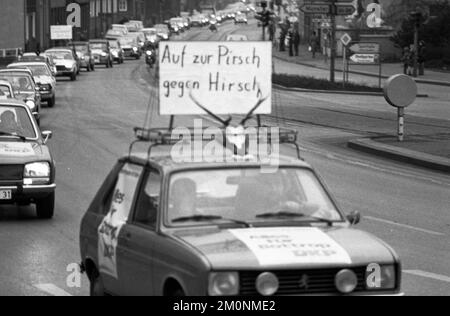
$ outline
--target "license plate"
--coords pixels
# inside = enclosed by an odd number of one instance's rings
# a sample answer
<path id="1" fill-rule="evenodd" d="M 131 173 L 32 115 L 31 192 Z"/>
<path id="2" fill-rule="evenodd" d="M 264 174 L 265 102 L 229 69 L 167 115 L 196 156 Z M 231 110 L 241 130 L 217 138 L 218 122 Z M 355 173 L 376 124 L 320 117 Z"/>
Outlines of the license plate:
<path id="1" fill-rule="evenodd" d="M 12 198 L 12 191 L 10 190 L 0 190 L 0 200 L 11 200 Z"/>

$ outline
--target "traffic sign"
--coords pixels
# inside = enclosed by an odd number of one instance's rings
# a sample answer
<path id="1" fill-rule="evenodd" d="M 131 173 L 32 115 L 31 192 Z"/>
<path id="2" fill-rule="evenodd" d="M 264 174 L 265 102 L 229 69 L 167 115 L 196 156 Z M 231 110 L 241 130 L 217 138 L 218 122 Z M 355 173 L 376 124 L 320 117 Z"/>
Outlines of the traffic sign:
<path id="1" fill-rule="evenodd" d="M 380 44 L 378 43 L 353 43 L 355 44 L 351 45 L 349 49 L 354 53 L 372 54 L 376 54 L 380 53 Z"/>
<path id="2" fill-rule="evenodd" d="M 347 33 L 343 35 L 340 40 L 341 40 L 341 42 L 345 45 L 343 46 L 348 46 L 352 41 L 352 40 L 351 36 Z"/>
<path id="3" fill-rule="evenodd" d="M 353 5 L 337 5 L 336 8 L 336 14 L 340 16 L 347 16 L 352 15 L 355 13 L 356 9 Z"/>
<path id="4" fill-rule="evenodd" d="M 402 108 L 407 107 L 412 104 L 415 100 L 418 92 L 418 88 L 416 83 L 411 77 L 404 75 L 396 75 L 387 79 L 384 89 L 384 95 L 387 102 L 391 105 L 395 107 Z"/>
<path id="5" fill-rule="evenodd" d="M 358 64 L 378 64 L 380 59 L 380 58 L 379 54 L 355 54 L 350 57 L 351 62 L 352 61 Z"/>
<path id="6" fill-rule="evenodd" d="M 327 14 L 331 13 L 331 7 L 329 4 L 323 3 L 319 3 L 315 4 L 307 4 L 303 5 L 300 9 L 306 14 Z"/>

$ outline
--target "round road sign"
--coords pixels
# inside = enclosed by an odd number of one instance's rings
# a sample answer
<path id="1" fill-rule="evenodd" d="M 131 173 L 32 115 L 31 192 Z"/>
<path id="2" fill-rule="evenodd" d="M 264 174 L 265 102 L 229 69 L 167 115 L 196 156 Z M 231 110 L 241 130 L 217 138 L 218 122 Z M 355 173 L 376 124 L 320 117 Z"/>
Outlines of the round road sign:
<path id="1" fill-rule="evenodd" d="M 390 77 L 387 81 L 384 88 L 384 95 L 387 102 L 391 105 L 398 108 L 403 108 L 407 107 L 413 103 L 417 97 L 418 89 L 416 82 L 410 77 L 406 75 L 401 74 Z"/>

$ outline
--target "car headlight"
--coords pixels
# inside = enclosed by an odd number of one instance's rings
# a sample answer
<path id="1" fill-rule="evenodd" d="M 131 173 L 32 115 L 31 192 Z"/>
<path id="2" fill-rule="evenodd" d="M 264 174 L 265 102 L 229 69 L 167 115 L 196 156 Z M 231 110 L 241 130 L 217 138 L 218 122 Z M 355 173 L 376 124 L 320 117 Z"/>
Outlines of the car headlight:
<path id="1" fill-rule="evenodd" d="M 392 290 L 396 288 L 396 282 L 397 278 L 395 265 L 386 265 L 384 266 L 380 266 L 379 275 L 377 275 L 377 271 L 367 271 L 366 280 L 369 280 L 366 284 L 368 290 Z M 379 277 L 379 279 L 375 278 Z"/>
<path id="2" fill-rule="evenodd" d="M 102 52 L 101 55 L 102 57 L 106 57 L 108 55 L 104 52 Z"/>
<path id="3" fill-rule="evenodd" d="M 133 51 L 136 52 L 138 51 L 138 48 L 137 47 L 133 47 Z"/>
<path id="4" fill-rule="evenodd" d="M 153 54 L 152 51 L 146 51 L 146 55 L 151 56 Z"/>
<path id="5" fill-rule="evenodd" d="M 32 112 L 35 110 L 36 105 L 34 101 L 30 100 L 26 100 L 26 102 L 25 102 L 28 107 L 29 107 Z"/>
<path id="6" fill-rule="evenodd" d="M 26 164 L 24 170 L 24 180 L 23 180 L 25 185 L 39 185 L 48 184 L 50 180 L 50 172 L 51 174 L 50 164 L 47 162 L 37 162 L 35 163 Z"/>
<path id="7" fill-rule="evenodd" d="M 279 280 L 275 274 L 271 273 L 263 273 L 257 278 L 256 283 L 256 288 L 261 295 L 266 296 L 271 296 L 278 292 L 279 286 Z"/>
<path id="8" fill-rule="evenodd" d="M 344 269 L 346 270 L 342 270 L 336 275 L 335 280 L 335 285 L 339 292 L 343 293 L 344 294 L 349 294 L 353 292 L 356 288 L 358 284 L 358 279 L 355 273 L 351 270 L 350 270 Z"/>
<path id="9" fill-rule="evenodd" d="M 233 273 L 221 272 L 219 273 L 212 273 L 209 278 L 209 282 L 208 291 L 210 296 L 235 296 L 239 294 L 240 287 L 239 284 L 239 277 L 238 273 Z"/>

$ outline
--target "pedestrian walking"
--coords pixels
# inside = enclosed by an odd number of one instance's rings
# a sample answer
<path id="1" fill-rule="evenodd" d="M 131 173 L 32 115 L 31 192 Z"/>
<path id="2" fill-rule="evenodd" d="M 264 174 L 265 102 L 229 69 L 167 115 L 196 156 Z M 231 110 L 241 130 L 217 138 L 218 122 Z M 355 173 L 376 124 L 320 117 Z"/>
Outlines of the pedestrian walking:
<path id="1" fill-rule="evenodd" d="M 294 56 L 294 31 L 293 27 L 291 27 L 288 32 L 287 43 L 288 43 L 289 51 L 289 56 L 292 57 Z"/>
<path id="2" fill-rule="evenodd" d="M 401 60 L 403 64 L 403 69 L 404 69 L 403 73 L 406 75 L 408 75 L 408 69 L 409 59 L 410 51 L 409 47 L 404 47 L 402 56 Z"/>
<path id="3" fill-rule="evenodd" d="M 425 42 L 421 41 L 420 41 L 419 45 L 418 54 L 419 76 L 424 76 L 425 74 L 425 70 L 426 52 L 426 47 Z"/>
<path id="4" fill-rule="evenodd" d="M 310 41 L 310 49 L 313 58 L 316 58 L 317 49 L 318 49 L 320 45 L 319 44 L 319 39 L 316 32 L 313 32 L 313 34 Z"/>
<path id="5" fill-rule="evenodd" d="M 284 52 L 285 50 L 285 42 L 287 34 L 285 30 L 283 28 L 280 33 L 280 52 Z"/>
<path id="6" fill-rule="evenodd" d="M 295 29 L 294 32 L 293 44 L 295 52 L 295 56 L 299 57 L 299 48 L 301 40 L 301 37 L 297 29 Z"/>

